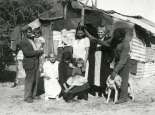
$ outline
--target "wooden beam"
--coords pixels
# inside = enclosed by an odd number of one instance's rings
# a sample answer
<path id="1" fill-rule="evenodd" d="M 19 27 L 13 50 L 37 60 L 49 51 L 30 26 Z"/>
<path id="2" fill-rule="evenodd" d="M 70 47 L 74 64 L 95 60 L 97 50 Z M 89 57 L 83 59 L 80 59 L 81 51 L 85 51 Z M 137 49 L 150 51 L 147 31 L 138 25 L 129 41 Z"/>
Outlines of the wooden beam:
<path id="1" fill-rule="evenodd" d="M 95 6 L 97 9 L 97 0 L 95 0 Z"/>
<path id="2" fill-rule="evenodd" d="M 67 8 L 68 4 L 66 3 L 64 7 L 64 19 L 67 19 Z"/>
<path id="3" fill-rule="evenodd" d="M 53 22 L 50 22 L 50 26 L 49 39 L 49 46 L 50 50 L 49 48 L 49 54 L 52 54 L 50 53 L 54 54 L 54 46 L 53 33 Z"/>
<path id="4" fill-rule="evenodd" d="M 48 55 L 52 53 L 54 54 L 54 48 L 53 33 L 53 22 L 52 21 L 48 22 L 46 25 L 42 25 L 41 27 L 42 31 L 42 35 L 45 39 L 45 43 L 44 52 L 45 55 Z"/>
<path id="5" fill-rule="evenodd" d="M 84 25 L 84 22 L 85 18 L 84 20 L 85 14 L 85 7 L 82 7 L 81 14 L 81 25 Z"/>

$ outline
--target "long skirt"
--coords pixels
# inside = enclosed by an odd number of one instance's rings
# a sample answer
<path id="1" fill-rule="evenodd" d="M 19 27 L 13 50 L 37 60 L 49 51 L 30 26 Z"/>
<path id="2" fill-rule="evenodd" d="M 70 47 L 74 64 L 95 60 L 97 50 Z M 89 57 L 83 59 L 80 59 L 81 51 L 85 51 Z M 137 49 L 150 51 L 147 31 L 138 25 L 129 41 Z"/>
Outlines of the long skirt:
<path id="1" fill-rule="evenodd" d="M 110 67 L 110 63 L 105 62 L 107 61 L 103 61 L 104 59 L 102 58 L 105 58 L 102 53 L 101 51 L 96 51 L 93 59 L 90 59 L 89 62 L 88 78 L 88 82 L 90 83 L 90 85 L 100 86 L 98 87 L 103 86 L 105 87 L 106 83 L 106 80 L 108 76 L 109 76 L 111 71 Z"/>
<path id="2" fill-rule="evenodd" d="M 18 79 L 19 78 L 25 78 L 26 76 L 26 75 L 25 71 L 23 67 L 23 64 L 22 60 L 18 60 L 17 63 L 17 74 L 16 78 Z"/>
<path id="3" fill-rule="evenodd" d="M 48 79 L 50 80 L 44 79 L 45 91 L 45 97 L 53 98 L 57 98 L 59 95 L 61 91 L 61 87 L 57 79 Z"/>

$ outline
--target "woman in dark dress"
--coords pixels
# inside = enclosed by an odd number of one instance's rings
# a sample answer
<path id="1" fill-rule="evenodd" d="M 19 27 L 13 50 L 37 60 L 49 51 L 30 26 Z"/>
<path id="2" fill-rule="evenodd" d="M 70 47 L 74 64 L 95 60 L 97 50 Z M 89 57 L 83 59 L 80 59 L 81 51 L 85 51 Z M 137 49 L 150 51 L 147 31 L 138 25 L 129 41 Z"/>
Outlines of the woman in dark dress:
<path id="1" fill-rule="evenodd" d="M 87 32 L 86 32 L 89 38 L 90 38 L 90 47 L 88 60 L 89 60 L 88 80 L 88 81 L 91 86 L 91 93 L 93 93 L 93 95 L 96 91 L 98 92 L 98 96 L 102 96 L 104 94 L 105 96 L 106 82 L 107 78 L 111 73 L 110 64 L 112 61 L 113 57 L 113 53 L 111 48 L 101 43 L 107 42 L 112 38 L 107 35 L 110 35 L 106 33 L 107 31 L 105 27 L 106 26 L 99 26 L 97 32 L 97 37 L 93 39 L 91 39 L 93 37 Z"/>

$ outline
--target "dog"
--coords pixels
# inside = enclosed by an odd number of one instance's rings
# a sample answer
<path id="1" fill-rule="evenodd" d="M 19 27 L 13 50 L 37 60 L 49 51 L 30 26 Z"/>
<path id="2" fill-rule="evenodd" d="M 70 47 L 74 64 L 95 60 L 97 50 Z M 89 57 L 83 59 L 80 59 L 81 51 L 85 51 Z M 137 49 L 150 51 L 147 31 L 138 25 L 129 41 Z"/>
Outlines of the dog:
<path id="1" fill-rule="evenodd" d="M 111 78 L 110 77 L 112 76 L 110 76 L 108 77 L 106 82 L 107 86 L 106 92 L 107 96 L 107 98 L 106 102 L 109 103 L 112 90 L 114 90 L 114 95 L 115 93 L 114 98 L 114 105 L 118 100 L 119 94 L 119 90 L 121 86 L 122 80 L 122 79 L 119 75 L 115 75 L 117 76 L 113 79 L 115 80 L 111 80 Z M 131 79 L 129 79 L 128 86 L 128 90 L 129 98 L 130 96 L 133 101 L 134 101 L 134 92 L 132 83 Z"/>

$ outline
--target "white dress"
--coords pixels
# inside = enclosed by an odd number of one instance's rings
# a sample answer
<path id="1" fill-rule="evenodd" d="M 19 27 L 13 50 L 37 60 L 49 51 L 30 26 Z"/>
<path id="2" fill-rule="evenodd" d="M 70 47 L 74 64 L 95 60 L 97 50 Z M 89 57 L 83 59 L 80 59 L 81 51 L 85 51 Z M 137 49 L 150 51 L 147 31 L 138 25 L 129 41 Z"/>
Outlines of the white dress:
<path id="1" fill-rule="evenodd" d="M 16 57 L 17 61 L 17 71 L 16 75 L 17 73 L 16 77 L 19 78 L 25 78 L 26 76 L 25 70 L 24 70 L 23 66 L 23 62 L 24 56 L 22 50 L 19 50 Z"/>
<path id="2" fill-rule="evenodd" d="M 70 86 L 81 86 L 85 84 L 86 82 L 87 84 L 87 81 L 84 77 L 80 75 L 77 75 L 73 77 L 69 77 L 67 81 L 67 84 Z"/>
<path id="3" fill-rule="evenodd" d="M 86 48 L 89 48 L 90 47 L 90 43 L 89 38 L 86 37 L 82 39 L 78 39 L 73 42 L 73 57 L 76 58 L 83 58 L 81 59 L 85 60 L 86 52 Z"/>
<path id="4" fill-rule="evenodd" d="M 73 43 L 73 57 L 76 58 L 82 58 L 84 61 L 86 57 L 85 58 L 86 54 L 86 48 L 89 48 L 90 46 L 90 41 L 88 37 L 84 37 L 86 38 L 75 40 Z M 87 60 L 86 67 L 85 77 L 87 80 L 88 76 L 88 72 L 89 64 Z"/>
<path id="5" fill-rule="evenodd" d="M 59 95 L 61 91 L 61 87 L 58 81 L 58 66 L 59 62 L 57 61 L 54 63 L 49 62 L 51 61 L 45 61 L 45 63 L 43 65 L 43 69 L 44 73 L 43 71 L 43 76 L 47 76 L 51 79 L 48 79 L 44 78 L 45 94 L 45 98 L 57 98 Z"/>

